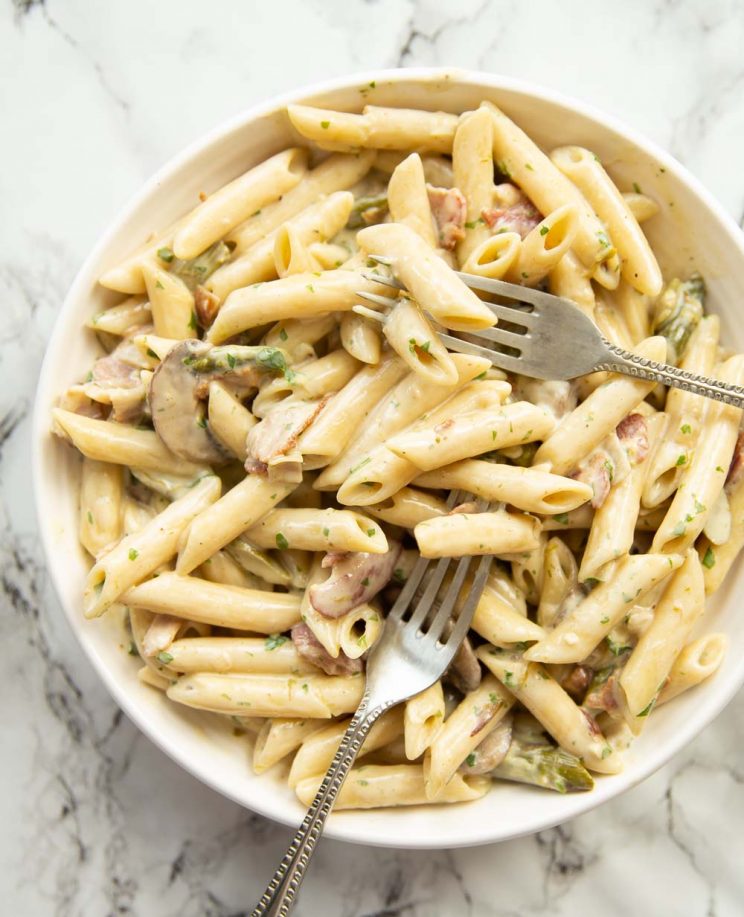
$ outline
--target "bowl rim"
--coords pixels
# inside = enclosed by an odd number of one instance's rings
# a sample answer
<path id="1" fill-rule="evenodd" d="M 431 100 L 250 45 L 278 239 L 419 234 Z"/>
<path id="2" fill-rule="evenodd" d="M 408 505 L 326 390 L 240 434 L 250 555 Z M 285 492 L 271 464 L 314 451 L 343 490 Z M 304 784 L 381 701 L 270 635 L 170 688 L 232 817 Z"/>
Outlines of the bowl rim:
<path id="1" fill-rule="evenodd" d="M 190 775 L 232 801 L 272 820 L 296 828 L 301 818 L 290 818 L 276 812 L 257 795 L 250 803 L 219 781 L 208 768 L 190 760 L 160 736 L 147 713 L 84 640 L 75 607 L 63 599 L 53 564 L 49 563 L 54 551 L 51 526 L 43 511 L 44 474 L 42 468 L 42 446 L 49 429 L 45 393 L 50 389 L 51 354 L 56 351 L 64 334 L 66 318 L 86 285 L 91 266 L 108 247 L 121 226 L 140 208 L 162 181 L 231 131 L 293 103 L 300 103 L 319 95 L 376 82 L 431 82 L 435 81 L 470 82 L 491 90 L 503 90 L 528 96 L 569 109 L 622 136 L 665 167 L 705 205 L 729 235 L 744 259 L 744 235 L 730 214 L 701 181 L 669 153 L 618 118 L 573 97 L 522 79 L 455 67 L 441 66 L 369 70 L 347 74 L 295 88 L 256 104 L 219 123 L 162 164 L 116 214 L 80 266 L 62 304 L 46 346 L 35 395 L 31 430 L 32 486 L 37 521 L 47 571 L 73 634 L 116 704 L 148 739 Z M 354 829 L 355 822 L 330 820 L 324 832 L 327 837 L 365 845 L 404 849 L 436 849 L 482 845 L 530 835 L 577 817 L 628 791 L 661 768 L 718 716 L 744 683 L 744 668 L 739 676 L 721 684 L 714 699 L 697 716 L 693 714 L 658 753 L 635 766 L 631 776 L 616 775 L 599 781 L 592 792 L 571 797 L 575 803 L 569 817 L 540 816 L 517 829 L 504 831 L 502 825 L 485 825 L 464 817 L 462 835 L 444 840 L 421 834 L 408 838 L 390 829 L 387 841 L 380 836 L 364 837 L 364 828 Z"/>

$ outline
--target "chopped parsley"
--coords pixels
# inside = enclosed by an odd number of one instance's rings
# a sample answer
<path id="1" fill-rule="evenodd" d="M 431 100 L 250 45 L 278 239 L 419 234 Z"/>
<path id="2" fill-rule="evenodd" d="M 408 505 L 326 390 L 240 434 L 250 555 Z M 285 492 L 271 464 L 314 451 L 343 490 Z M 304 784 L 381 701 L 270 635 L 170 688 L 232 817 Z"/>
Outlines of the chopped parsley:
<path id="1" fill-rule="evenodd" d="M 635 193 L 639 194 L 643 193 L 638 183 L 637 182 L 633 182 L 632 186 Z"/>
<path id="2" fill-rule="evenodd" d="M 307 284 L 306 287 L 311 293 L 316 293 L 312 284 Z"/>
<path id="3" fill-rule="evenodd" d="M 370 581 L 369 577 L 365 577 L 361 582 L 361 585 L 367 587 L 365 586 L 369 586 L 370 582 Z"/>
<path id="4" fill-rule="evenodd" d="M 371 457 L 369 455 L 357 465 L 351 468 L 349 472 L 349 476 L 353 474 L 359 470 L 371 461 Z"/>
<path id="5" fill-rule="evenodd" d="M 376 531 L 373 527 L 372 529 L 368 529 L 366 533 L 369 538 L 373 537 L 376 533 Z"/>
<path id="6" fill-rule="evenodd" d="M 320 125 L 322 129 L 328 129 L 330 125 L 330 121 L 326 120 L 320 122 Z"/>
<path id="7" fill-rule="evenodd" d="M 323 535 L 326 537 L 329 537 L 330 533 L 330 531 L 328 527 L 324 527 L 322 531 L 323 531 Z"/>
<path id="8" fill-rule="evenodd" d="M 235 368 L 237 362 L 236 358 L 232 353 L 228 353 L 226 357 L 229 368 L 231 369 Z"/>
<path id="9" fill-rule="evenodd" d="M 505 671 L 504 676 L 504 684 L 507 686 L 513 686 L 514 683 L 513 678 L 513 673 L 510 671 Z"/>
<path id="10" fill-rule="evenodd" d="M 136 560 L 139 555 L 139 553 L 136 549 L 132 548 L 131 548 L 128 553 L 128 558 L 131 562 L 132 561 Z"/>
<path id="11" fill-rule="evenodd" d="M 686 464 L 687 458 L 688 457 L 684 454 L 680 454 L 677 459 L 675 464 L 677 468 L 678 467 L 683 465 Z"/>
<path id="12" fill-rule="evenodd" d="M 558 523 L 566 525 L 569 523 L 568 513 L 564 512 L 562 513 L 555 514 L 554 518 Z"/>
<path id="13" fill-rule="evenodd" d="M 471 752 L 466 759 L 466 763 L 468 767 L 473 767 L 476 761 L 476 757 L 477 757 L 475 752 Z"/>
<path id="14" fill-rule="evenodd" d="M 170 664 L 173 660 L 173 655 L 165 651 L 161 651 L 157 656 L 158 661 L 165 665 Z"/>
<path id="15" fill-rule="evenodd" d="M 265 641 L 265 649 L 268 651 L 273 651 L 287 642 L 289 638 L 281 634 L 272 634 L 267 637 Z"/>
<path id="16" fill-rule="evenodd" d="M 715 565 L 716 561 L 715 554 L 711 546 L 708 547 L 703 557 L 702 562 L 703 566 L 708 569 L 712 569 Z"/>
<path id="17" fill-rule="evenodd" d="M 689 434 L 693 431 L 690 424 L 683 424 L 680 429 L 681 433 L 685 434 Z"/>
<path id="18" fill-rule="evenodd" d="M 401 568 L 396 568 L 393 573 L 393 578 L 396 582 L 401 583 L 405 582 L 406 578 L 405 571 Z"/>
<path id="19" fill-rule="evenodd" d="M 198 323 L 196 314 L 192 309 L 191 315 L 188 326 L 191 330 L 196 331 L 198 327 Z"/>
<path id="20" fill-rule="evenodd" d="M 540 229 L 540 236 L 544 236 L 548 234 L 550 228 L 547 226 L 542 226 Z"/>
<path id="21" fill-rule="evenodd" d="M 288 334 L 285 328 L 281 328 L 280 333 L 279 331 L 279 336 L 282 341 L 286 341 L 288 338 Z"/>
<path id="22" fill-rule="evenodd" d="M 288 548 L 289 544 L 285 536 L 281 532 L 277 532 L 275 540 L 278 548 L 284 550 Z"/>
<path id="23" fill-rule="evenodd" d="M 645 717 L 649 715 L 656 703 L 656 698 L 654 698 L 647 706 L 644 710 L 637 714 L 637 717 Z"/>
<path id="24" fill-rule="evenodd" d="M 87 513 L 87 519 L 88 523 L 92 525 L 94 523 L 94 519 L 91 511 L 89 510 Z"/>
<path id="25" fill-rule="evenodd" d="M 169 263 L 174 260 L 174 254 L 172 250 L 168 247 L 162 247 L 157 250 L 157 255 L 163 262 Z"/>

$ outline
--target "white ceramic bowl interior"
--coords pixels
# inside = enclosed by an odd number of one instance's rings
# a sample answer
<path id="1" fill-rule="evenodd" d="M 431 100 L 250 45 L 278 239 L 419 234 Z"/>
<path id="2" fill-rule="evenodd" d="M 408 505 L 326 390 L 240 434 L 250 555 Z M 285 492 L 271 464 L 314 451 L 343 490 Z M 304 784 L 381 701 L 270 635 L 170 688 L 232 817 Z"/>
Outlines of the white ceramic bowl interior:
<path id="1" fill-rule="evenodd" d="M 707 191 L 677 162 L 629 129 L 583 105 L 537 87 L 491 75 L 451 70 L 420 69 L 374 72 L 347 77 L 296 92 L 250 110 L 212 132 L 161 169 L 128 206 L 85 261 L 64 303 L 47 351 L 38 389 L 34 422 L 34 481 L 41 533 L 52 578 L 72 628 L 114 698 L 144 733 L 195 777 L 248 808 L 288 824 L 299 824 L 303 811 L 278 769 L 260 777 L 252 775 L 246 741 L 215 725 L 215 718 L 171 704 L 161 693 L 137 682 L 137 661 L 127 654 L 127 640 L 116 616 L 85 622 L 81 610 L 81 592 L 89 563 L 77 541 L 77 456 L 49 434 L 49 410 L 62 390 L 85 372 L 97 354 L 94 336 L 81 330 L 84 319 L 115 300 L 95 282 L 101 273 L 135 248 L 153 230 L 161 228 L 192 206 L 200 190 L 209 192 L 296 140 L 283 109 L 290 101 L 358 111 L 365 103 L 461 112 L 489 99 L 500 105 L 544 148 L 573 143 L 594 149 L 622 189 L 636 182 L 661 204 L 661 213 L 645 225 L 667 278 L 699 268 L 708 282 L 710 308 L 722 316 L 724 342 L 744 348 L 744 334 L 735 317 L 744 267 L 744 237 Z M 655 713 L 647 730 L 632 748 L 622 775 L 599 779 L 592 793 L 566 796 L 508 783 L 496 784 L 486 797 L 469 804 L 336 813 L 328 820 L 327 835 L 351 841 L 398 847 L 451 847 L 497 841 L 544 829 L 588 810 L 628 789 L 660 767 L 716 716 L 744 681 L 744 644 L 741 608 L 744 584 L 739 566 L 706 615 L 705 628 L 725 631 L 732 639 L 729 655 L 720 672 L 706 684 Z"/>

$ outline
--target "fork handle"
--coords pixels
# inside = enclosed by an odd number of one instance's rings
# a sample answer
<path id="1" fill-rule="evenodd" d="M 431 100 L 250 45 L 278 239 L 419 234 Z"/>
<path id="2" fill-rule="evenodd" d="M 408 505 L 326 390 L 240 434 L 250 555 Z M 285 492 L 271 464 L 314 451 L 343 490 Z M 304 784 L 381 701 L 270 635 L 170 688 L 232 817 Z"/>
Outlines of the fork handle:
<path id="1" fill-rule="evenodd" d="M 670 365 L 656 362 L 642 357 L 606 342 L 607 349 L 612 353 L 613 358 L 596 365 L 595 370 L 617 372 L 657 382 L 728 404 L 738 408 L 744 408 L 744 387 L 697 375 Z"/>
<path id="2" fill-rule="evenodd" d="M 369 709 L 365 698 L 352 719 L 343 737 L 335 756 L 303 821 L 278 868 L 253 912 L 251 917 L 286 917 L 293 907 L 296 895 L 324 825 L 342 785 L 357 756 L 362 745 L 373 724 L 386 708 L 380 705 Z"/>

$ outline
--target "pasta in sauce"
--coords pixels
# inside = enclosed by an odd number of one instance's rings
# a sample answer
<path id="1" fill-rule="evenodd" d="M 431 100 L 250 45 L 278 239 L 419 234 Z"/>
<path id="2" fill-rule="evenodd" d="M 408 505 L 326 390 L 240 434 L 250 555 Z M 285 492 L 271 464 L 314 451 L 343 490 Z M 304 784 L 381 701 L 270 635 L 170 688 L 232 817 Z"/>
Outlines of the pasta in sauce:
<path id="1" fill-rule="evenodd" d="M 664 278 L 640 224 L 659 208 L 637 188 L 619 189 L 593 152 L 574 145 L 543 152 L 505 113 L 485 101 L 476 111 L 455 114 L 372 107 L 357 115 L 291 105 L 287 117 L 306 143 L 277 153 L 211 195 L 100 278 L 122 301 L 87 321 L 105 352 L 53 410 L 53 430 L 81 452 L 80 542 L 92 559 L 81 607 L 90 619 L 125 606 L 141 680 L 180 704 L 212 712 L 253 737 L 256 774 L 291 760 L 289 782 L 303 802 L 310 800 L 363 693 L 365 657 L 383 629 L 385 614 L 417 558 L 493 553 L 497 560 L 464 643 L 441 681 L 376 722 L 338 800 L 339 808 L 467 801 L 481 796 L 495 780 L 518 781 L 562 792 L 588 790 L 595 774 L 613 774 L 655 707 L 713 674 L 726 653 L 724 635 L 694 633 L 706 606 L 744 543 L 741 410 L 676 391 L 666 396 L 644 381 L 610 376 L 547 383 L 501 372 L 484 359 L 447 351 L 435 333 L 439 325 L 459 334 L 496 324 L 492 310 L 455 274 L 456 269 L 544 288 L 572 298 L 616 344 L 742 385 L 744 357 L 723 357 L 717 318 L 704 315 L 705 287 L 701 277 Z M 408 291 L 373 321 L 357 293 L 388 294 L 391 273 Z M 484 513 L 471 501 L 447 511 L 447 492 L 460 489 L 491 503 Z"/>

